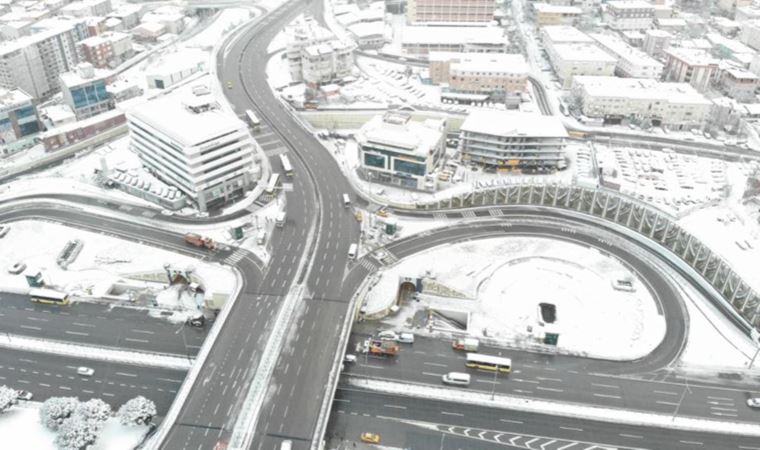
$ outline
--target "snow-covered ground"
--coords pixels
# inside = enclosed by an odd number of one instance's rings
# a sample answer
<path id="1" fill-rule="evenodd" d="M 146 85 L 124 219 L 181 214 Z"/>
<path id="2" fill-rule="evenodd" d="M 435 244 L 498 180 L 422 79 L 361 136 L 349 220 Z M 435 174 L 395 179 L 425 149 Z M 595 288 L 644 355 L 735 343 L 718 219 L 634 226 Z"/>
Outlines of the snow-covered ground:
<path id="1" fill-rule="evenodd" d="M 423 294 L 420 302 L 406 306 L 392 322 L 400 323 L 426 308 L 469 313 L 468 333 L 477 336 L 486 335 L 507 345 L 542 338 L 544 331 L 560 333 L 558 352 L 621 360 L 634 359 L 646 355 L 659 344 L 665 333 L 664 318 L 658 314 L 655 301 L 643 283 L 620 262 L 595 250 L 572 243 L 541 238 L 511 237 L 480 240 L 437 247 L 403 260 L 382 272 L 378 282 L 367 295 L 365 306 L 368 315 L 387 309 L 395 300 L 400 277 L 418 277 L 428 275 L 465 295 L 469 299 L 455 299 Z M 557 313 L 557 322 L 542 327 L 538 306 L 541 302 L 555 304 Z M 613 290 L 612 281 L 628 277 L 634 280 L 635 292 Z"/>
<path id="2" fill-rule="evenodd" d="M 97 298 L 105 294 L 112 284 L 131 275 L 164 273 L 164 264 L 169 264 L 174 268 L 183 270 L 190 267 L 206 289 L 207 298 L 215 294 L 229 294 L 233 292 L 236 283 L 234 274 L 223 266 L 198 259 L 92 232 L 53 223 L 37 221 L 11 222 L 11 230 L 0 242 L 0 290 L 6 291 L 25 292 L 28 288 L 23 275 L 12 275 L 5 269 L 18 262 L 24 262 L 29 269 L 39 269 L 47 282 L 76 296 Z M 66 271 L 56 264 L 56 258 L 67 242 L 77 238 L 84 243 L 81 253 Z M 130 281 L 138 289 L 160 290 L 164 284 Z"/>
<path id="3" fill-rule="evenodd" d="M 39 421 L 39 403 L 27 402 L 22 405 L 15 406 L 8 411 L 0 415 L 0 435 L 2 439 L 0 446 L 5 450 L 58 450 L 54 443 L 55 433 L 44 427 Z M 132 450 L 142 441 L 143 437 L 148 431 L 148 426 L 136 426 L 128 427 L 120 425 L 117 418 L 112 418 L 106 424 L 96 443 L 87 450 Z"/>

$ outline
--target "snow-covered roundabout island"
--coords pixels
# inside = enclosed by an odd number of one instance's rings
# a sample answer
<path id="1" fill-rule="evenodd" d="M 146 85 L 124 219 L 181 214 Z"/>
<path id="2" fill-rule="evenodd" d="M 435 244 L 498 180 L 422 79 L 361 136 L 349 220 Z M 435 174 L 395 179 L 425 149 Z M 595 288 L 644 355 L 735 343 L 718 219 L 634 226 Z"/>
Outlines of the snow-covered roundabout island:
<path id="1" fill-rule="evenodd" d="M 655 298 L 642 280 L 618 259 L 594 249 L 570 242 L 534 237 L 505 237 L 484 239 L 436 247 L 402 260 L 380 272 L 365 298 L 363 310 L 367 318 L 386 316 L 383 322 L 392 322 L 401 327 L 415 328 L 414 332 L 445 336 L 465 333 L 497 345 L 528 347 L 536 344 L 552 350 L 556 347 L 542 345 L 546 332 L 559 334 L 556 352 L 614 360 L 631 360 L 646 356 L 664 339 L 666 325 Z M 418 278 L 424 287 L 417 301 L 404 301 L 398 313 L 392 314 L 402 280 L 417 283 Z M 456 324 L 464 325 L 466 329 L 457 329 Z M 625 286 L 617 284 L 623 279 Z"/>

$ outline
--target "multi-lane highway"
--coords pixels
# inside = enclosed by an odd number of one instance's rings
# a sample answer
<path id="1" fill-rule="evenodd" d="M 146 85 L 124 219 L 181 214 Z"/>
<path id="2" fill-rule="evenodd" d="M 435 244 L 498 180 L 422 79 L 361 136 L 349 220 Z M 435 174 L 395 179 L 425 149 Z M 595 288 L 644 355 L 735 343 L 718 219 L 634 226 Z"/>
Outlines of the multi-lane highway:
<path id="1" fill-rule="evenodd" d="M 125 307 L 112 307 L 108 304 L 78 302 L 65 306 L 32 303 L 27 295 L 0 293 L 0 333 L 6 333 L 60 341 L 66 341 L 104 347 L 172 354 L 193 357 L 205 340 L 210 323 L 203 327 L 188 327 L 183 324 L 171 325 L 168 321 L 148 316 L 147 310 Z"/>
<path id="2" fill-rule="evenodd" d="M 618 449 L 625 450 L 649 449 L 654 450 L 755 450 L 759 448 L 756 437 L 727 436 L 718 434 L 626 425 L 505 410 L 487 407 L 425 399 L 390 395 L 344 387 L 338 390 L 334 407 L 334 418 L 326 433 L 336 442 L 343 438 L 356 441 L 360 432 L 374 432 L 380 434 L 382 444 L 395 448 L 410 448 L 416 450 L 445 450 L 468 449 L 476 450 L 509 449 L 582 450 Z"/>
<path id="3" fill-rule="evenodd" d="M 0 353 L 0 384 L 29 391 L 40 401 L 52 396 L 73 396 L 82 399 L 101 398 L 115 408 L 137 395 L 142 395 L 154 401 L 160 414 L 166 413 L 185 376 L 184 371 L 144 367 L 90 360 L 82 360 L 47 354 L 26 352 L 3 349 Z M 82 376 L 77 374 L 77 369 L 80 365 L 94 369 L 93 376 Z"/>

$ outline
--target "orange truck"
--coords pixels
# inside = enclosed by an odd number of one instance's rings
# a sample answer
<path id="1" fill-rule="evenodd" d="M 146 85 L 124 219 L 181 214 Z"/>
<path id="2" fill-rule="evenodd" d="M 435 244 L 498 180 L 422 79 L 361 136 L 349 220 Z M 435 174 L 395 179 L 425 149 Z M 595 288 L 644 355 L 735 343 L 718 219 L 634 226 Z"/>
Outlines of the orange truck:
<path id="1" fill-rule="evenodd" d="M 185 242 L 186 242 L 197 247 L 202 247 L 206 248 L 210 250 L 216 250 L 216 243 L 210 238 L 193 233 L 188 233 L 184 235 Z"/>
<path id="2" fill-rule="evenodd" d="M 370 339 L 367 344 L 368 352 L 370 354 L 380 356 L 394 356 L 398 354 L 400 350 L 400 348 L 397 342 L 392 340 L 386 340 Z"/>

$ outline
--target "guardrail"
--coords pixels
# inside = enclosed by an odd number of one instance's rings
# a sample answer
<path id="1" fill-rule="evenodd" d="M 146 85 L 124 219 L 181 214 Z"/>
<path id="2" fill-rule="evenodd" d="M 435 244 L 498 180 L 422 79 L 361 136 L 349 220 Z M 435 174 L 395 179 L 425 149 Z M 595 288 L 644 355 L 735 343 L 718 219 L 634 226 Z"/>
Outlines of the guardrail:
<path id="1" fill-rule="evenodd" d="M 569 211 L 597 218 L 627 231 L 629 235 L 646 244 L 656 243 L 657 247 L 649 246 L 652 250 L 669 259 L 679 270 L 688 272 L 689 278 L 702 284 L 708 291 L 712 290 L 722 301 L 715 304 L 749 335 L 750 328 L 760 326 L 760 296 L 733 270 L 729 264 L 707 246 L 679 225 L 674 217 L 660 210 L 620 193 L 602 188 L 588 188 L 575 185 L 547 184 L 513 184 L 498 187 L 469 191 L 447 199 L 414 204 L 414 209 L 418 211 L 435 211 L 506 205 L 543 207 Z"/>

